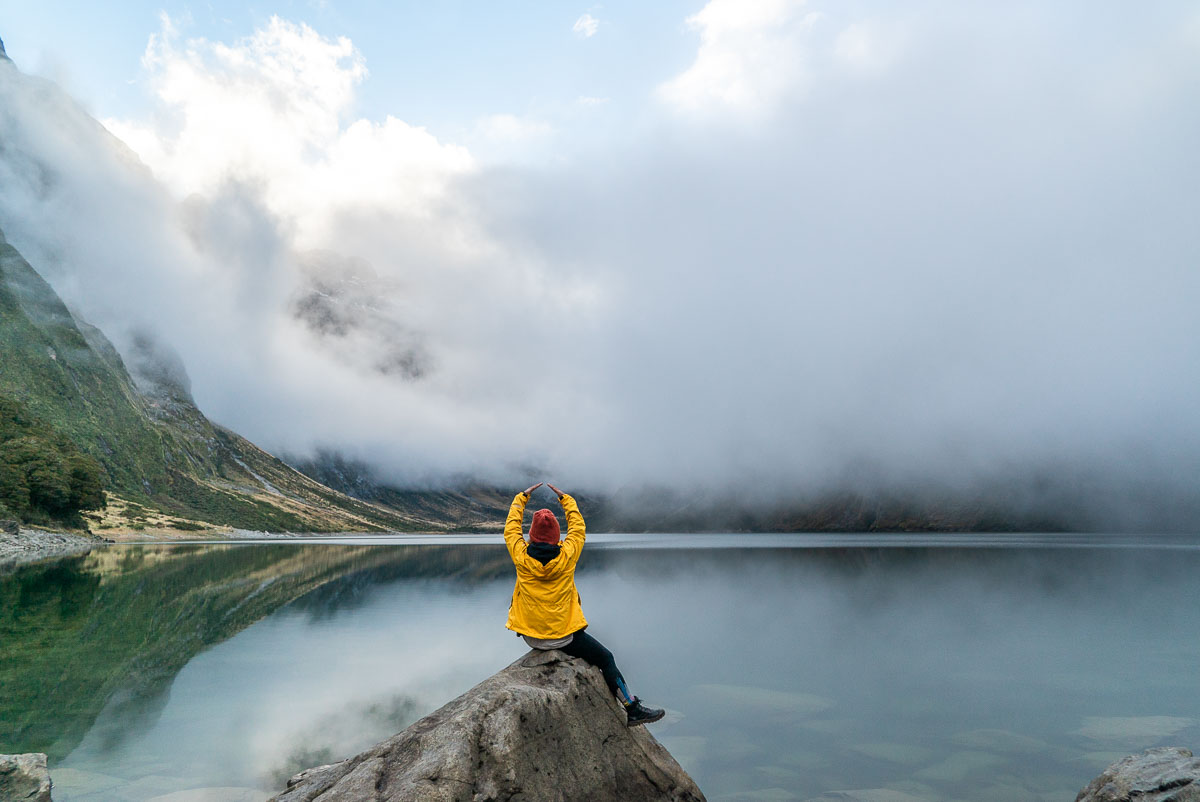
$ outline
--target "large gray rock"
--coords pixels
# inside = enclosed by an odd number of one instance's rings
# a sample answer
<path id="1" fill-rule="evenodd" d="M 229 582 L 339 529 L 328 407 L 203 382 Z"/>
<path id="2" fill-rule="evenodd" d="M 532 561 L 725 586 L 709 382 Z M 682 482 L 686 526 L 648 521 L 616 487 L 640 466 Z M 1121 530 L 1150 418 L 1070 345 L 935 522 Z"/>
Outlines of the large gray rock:
<path id="1" fill-rule="evenodd" d="M 1200 802 L 1200 759 L 1194 758 L 1191 751 L 1176 747 L 1164 747 L 1147 750 L 1140 754 L 1128 756 L 1111 765 L 1078 794 L 1075 802 Z"/>
<path id="2" fill-rule="evenodd" d="M 650 800 L 701 801 L 705 798 L 693 781 L 644 727 L 627 728 L 624 712 L 606 688 L 599 670 L 556 651 L 530 653 L 394 737 L 348 760 L 307 770 L 293 777 L 273 802 L 417 802 L 483 802 L 487 800 L 537 800 L 541 802 L 595 802 Z"/>
<path id="3" fill-rule="evenodd" d="M 43 753 L 27 753 L 11 755 L 0 755 L 0 802 L 51 802 L 51 782 L 47 768 L 47 756 Z"/>

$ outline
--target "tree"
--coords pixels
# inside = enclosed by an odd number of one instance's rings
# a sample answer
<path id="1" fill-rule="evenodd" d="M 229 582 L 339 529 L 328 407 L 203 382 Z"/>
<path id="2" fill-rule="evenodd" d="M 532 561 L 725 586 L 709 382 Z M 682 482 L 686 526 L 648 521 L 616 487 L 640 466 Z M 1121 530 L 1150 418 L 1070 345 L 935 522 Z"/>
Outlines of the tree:
<path id="1" fill-rule="evenodd" d="M 77 524 L 80 511 L 104 508 L 106 504 L 103 482 L 103 470 L 96 460 L 84 454 L 68 439 L 60 435 L 49 425 L 29 415 L 18 402 L 8 399 L 0 399 L 0 503 L 12 513 L 27 519 L 31 514 Z"/>
<path id="2" fill-rule="evenodd" d="M 29 508 L 29 489 L 22 466 L 7 463 L 0 455 L 0 504 L 9 510 L 9 514 L 18 516 Z"/>
<path id="3" fill-rule="evenodd" d="M 68 460 L 70 492 L 70 507 L 78 511 L 104 509 L 107 505 L 102 480 L 102 468 L 96 460 L 86 455 L 78 454 Z"/>

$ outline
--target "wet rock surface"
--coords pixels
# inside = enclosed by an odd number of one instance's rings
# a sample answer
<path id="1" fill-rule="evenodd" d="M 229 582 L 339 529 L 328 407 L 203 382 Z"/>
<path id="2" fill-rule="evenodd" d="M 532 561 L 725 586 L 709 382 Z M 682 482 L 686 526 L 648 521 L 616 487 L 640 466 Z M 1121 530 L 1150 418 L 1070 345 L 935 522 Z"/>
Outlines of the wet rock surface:
<path id="1" fill-rule="evenodd" d="M 1200 759 L 1195 758 L 1191 751 L 1177 747 L 1163 747 L 1147 750 L 1139 754 L 1125 757 L 1111 765 L 1078 794 L 1075 802 L 1200 802 Z"/>
<path id="2" fill-rule="evenodd" d="M 526 800 L 600 802 L 620 800 L 670 800 L 674 802 L 700 802 L 705 796 L 675 760 L 644 727 L 627 728 L 624 712 L 608 691 L 598 669 L 556 651 L 530 653 L 394 737 L 354 757 L 335 764 L 313 768 L 292 777 L 286 790 L 274 798 L 277 802 L 341 802 L 349 800 L 447 802 L 479 800 Z"/>
<path id="3" fill-rule="evenodd" d="M 26 754 L 0 755 L 0 800 L 17 802 L 51 802 L 51 782 L 47 769 L 46 755 L 42 753 L 24 753 Z"/>

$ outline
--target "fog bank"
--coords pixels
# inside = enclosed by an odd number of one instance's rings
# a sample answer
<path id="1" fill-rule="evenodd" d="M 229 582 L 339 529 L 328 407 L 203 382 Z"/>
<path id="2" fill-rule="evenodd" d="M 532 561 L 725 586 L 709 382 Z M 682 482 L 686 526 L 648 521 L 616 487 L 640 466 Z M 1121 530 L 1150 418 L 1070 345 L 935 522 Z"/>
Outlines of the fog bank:
<path id="1" fill-rule="evenodd" d="M 842 489 L 969 491 L 1006 485 L 1028 502 L 1042 479 L 1132 512 L 1195 501 L 1200 470 L 1200 270 L 1199 106 L 1200 18 L 1183 2 L 1125 19 L 1103 10 L 1021 3 L 992 8 L 778 5 L 778 14 L 732 23 L 717 0 L 689 24 L 697 37 L 696 61 L 678 74 L 653 77 L 638 112 L 604 140 L 560 136 L 543 160 L 491 161 L 398 116 L 355 120 L 353 102 L 369 66 L 350 41 L 277 18 L 248 38 L 225 43 L 189 38 L 167 20 L 143 59 L 157 111 L 145 119 L 104 121 L 111 137 L 54 87 L 0 62 L 0 227 L 66 299 L 119 343 L 150 335 L 180 353 L 203 411 L 269 449 L 302 455 L 324 447 L 372 464 L 382 478 L 402 484 L 440 484 L 465 476 L 506 484 L 545 474 L 565 486 L 610 491 L 646 483 L 678 490 L 749 493 L 752 500 L 797 499 Z"/>

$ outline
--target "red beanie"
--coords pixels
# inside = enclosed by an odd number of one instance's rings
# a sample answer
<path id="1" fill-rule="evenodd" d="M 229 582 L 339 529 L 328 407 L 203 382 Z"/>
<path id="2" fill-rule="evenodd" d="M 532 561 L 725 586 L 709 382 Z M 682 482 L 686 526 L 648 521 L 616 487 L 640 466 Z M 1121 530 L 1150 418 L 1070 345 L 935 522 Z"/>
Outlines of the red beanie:
<path id="1" fill-rule="evenodd" d="M 557 544 L 560 539 L 560 528 L 558 520 L 549 509 L 540 509 L 534 513 L 529 533 L 531 542 Z"/>

